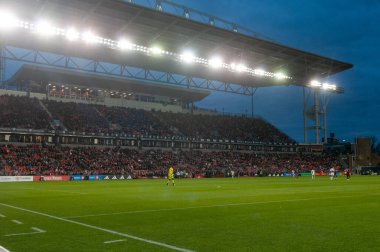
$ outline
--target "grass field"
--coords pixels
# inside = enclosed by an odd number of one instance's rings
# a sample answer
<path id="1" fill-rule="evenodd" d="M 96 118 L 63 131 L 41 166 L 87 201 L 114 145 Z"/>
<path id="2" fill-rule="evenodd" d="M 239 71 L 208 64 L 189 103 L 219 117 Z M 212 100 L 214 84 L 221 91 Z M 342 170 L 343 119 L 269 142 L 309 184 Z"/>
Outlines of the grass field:
<path id="1" fill-rule="evenodd" d="M 175 187 L 165 185 L 166 181 L 162 180 L 59 182 L 19 183 L 0 183 L 0 245 L 12 252 L 23 251 L 174 251 L 346 251 L 380 251 L 380 176 L 353 176 L 350 181 L 342 178 L 332 181 L 325 177 L 317 177 L 314 181 L 306 177 L 298 179 L 276 177 L 270 178 L 212 179 L 177 180 Z"/>

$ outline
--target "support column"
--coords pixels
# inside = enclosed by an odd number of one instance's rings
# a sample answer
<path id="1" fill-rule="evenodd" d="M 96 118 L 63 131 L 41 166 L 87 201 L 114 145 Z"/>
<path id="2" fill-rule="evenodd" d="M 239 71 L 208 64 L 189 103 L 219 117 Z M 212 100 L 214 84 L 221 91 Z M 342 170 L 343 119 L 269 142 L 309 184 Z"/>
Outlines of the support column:
<path id="1" fill-rule="evenodd" d="M 324 127 L 323 125 L 324 135 L 324 139 L 323 143 L 327 143 L 327 125 L 326 118 L 327 118 L 326 114 L 326 110 L 324 110 L 323 115 Z"/>
<path id="2" fill-rule="evenodd" d="M 5 89 L 5 49 L 3 45 L 1 43 L 0 45 L 0 88 Z"/>
<path id="3" fill-rule="evenodd" d="M 323 115 L 323 119 L 324 125 L 323 123 L 324 139 L 324 143 L 327 143 L 327 110 L 329 94 L 327 94 L 325 93 L 322 97 L 322 103 Z"/>
<path id="4" fill-rule="evenodd" d="M 254 96 L 258 88 L 253 88 L 252 86 L 251 93 L 252 93 L 251 98 L 251 116 L 254 117 Z"/>
<path id="5" fill-rule="evenodd" d="M 308 142 L 308 136 L 307 119 L 307 104 L 306 91 L 304 86 L 303 89 L 303 113 L 304 129 L 304 143 L 307 144 Z"/>
<path id="6" fill-rule="evenodd" d="M 319 144 L 320 142 L 320 126 L 319 109 L 319 95 L 318 90 L 315 90 L 314 93 L 314 103 L 315 121 L 316 139 L 316 144 Z"/>

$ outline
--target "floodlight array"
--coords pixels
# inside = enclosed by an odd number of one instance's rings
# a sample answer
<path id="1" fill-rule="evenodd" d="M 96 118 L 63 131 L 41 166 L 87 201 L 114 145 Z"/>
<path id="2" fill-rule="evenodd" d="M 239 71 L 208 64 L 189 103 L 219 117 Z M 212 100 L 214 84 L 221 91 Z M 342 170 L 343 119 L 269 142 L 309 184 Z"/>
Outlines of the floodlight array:
<path id="1" fill-rule="evenodd" d="M 257 77 L 265 77 L 274 78 L 279 80 L 292 79 L 292 77 L 280 72 L 279 73 L 269 72 L 262 69 L 249 67 L 240 62 L 225 63 L 221 57 L 217 56 L 207 59 L 202 57 L 198 57 L 191 51 L 185 51 L 181 53 L 178 53 L 167 51 L 157 46 L 148 47 L 136 44 L 124 39 L 118 41 L 100 36 L 89 30 L 84 32 L 80 32 L 73 27 L 65 29 L 54 26 L 53 24 L 46 21 L 40 21 L 35 24 L 20 20 L 14 15 L 9 12 L 0 10 L 0 31 L 16 28 L 27 30 L 32 33 L 47 37 L 57 36 L 62 37 L 71 42 L 77 42 L 81 41 L 90 45 L 101 45 L 115 50 L 128 51 L 132 51 L 154 57 L 167 57 L 179 62 L 182 62 L 186 64 L 199 64 L 214 70 L 221 69 L 237 73 L 243 73 Z"/>
<path id="2" fill-rule="evenodd" d="M 327 83 L 325 82 L 321 82 L 316 80 L 312 80 L 314 81 L 311 81 L 309 86 L 312 88 L 317 89 L 325 90 L 330 91 L 337 91 L 337 86 L 334 84 Z"/>

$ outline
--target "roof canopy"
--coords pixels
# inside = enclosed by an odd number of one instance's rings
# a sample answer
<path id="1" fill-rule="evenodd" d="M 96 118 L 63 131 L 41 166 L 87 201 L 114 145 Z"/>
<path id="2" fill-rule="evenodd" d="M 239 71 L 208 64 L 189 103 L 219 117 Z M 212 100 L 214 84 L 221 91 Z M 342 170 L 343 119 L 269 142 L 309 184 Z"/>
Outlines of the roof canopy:
<path id="1" fill-rule="evenodd" d="M 8 36 L 5 40 L 10 44 L 22 47 L 35 49 L 100 60 L 119 64 L 123 64 L 166 72 L 171 72 L 248 86 L 256 87 L 278 85 L 304 85 L 314 78 L 323 78 L 350 68 L 354 65 L 329 58 L 317 55 L 258 38 L 223 29 L 138 5 L 119 0 L 47 0 L 43 1 L 33 0 L 5 0 L 11 8 L 18 11 L 19 15 L 28 20 L 35 21 L 42 17 L 50 19 L 59 27 L 67 27 L 74 26 L 80 29 L 92 29 L 102 36 L 111 38 L 116 40 L 122 37 L 127 37 L 135 43 L 149 47 L 159 45 L 169 51 L 180 53 L 185 49 L 190 48 L 197 54 L 206 59 L 215 55 L 219 55 L 230 62 L 237 62 L 242 61 L 247 65 L 262 68 L 270 72 L 283 71 L 293 79 L 279 82 L 272 78 L 263 78 L 224 71 L 214 71 L 201 65 L 186 65 L 163 58 L 156 58 L 132 53 L 120 54 L 120 52 L 101 47 L 81 45 L 74 46 L 68 41 L 47 42 L 32 37 Z"/>

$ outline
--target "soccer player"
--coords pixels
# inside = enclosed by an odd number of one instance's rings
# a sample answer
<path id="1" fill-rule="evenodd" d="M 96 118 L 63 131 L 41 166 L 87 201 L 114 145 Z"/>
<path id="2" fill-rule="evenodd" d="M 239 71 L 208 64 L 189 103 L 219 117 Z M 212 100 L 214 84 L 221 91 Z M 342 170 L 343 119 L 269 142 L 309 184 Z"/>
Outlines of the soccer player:
<path id="1" fill-rule="evenodd" d="M 316 178 L 315 177 L 315 170 L 313 169 L 312 168 L 311 173 L 312 179 Z"/>
<path id="2" fill-rule="evenodd" d="M 346 179 L 349 180 L 351 175 L 351 172 L 349 168 L 347 168 L 346 173 Z"/>
<path id="3" fill-rule="evenodd" d="M 173 167 L 170 167 L 168 173 L 168 177 L 167 186 L 168 186 L 170 181 L 172 181 L 172 185 L 174 186 L 175 185 L 174 180 L 174 174 Z"/>
<path id="4" fill-rule="evenodd" d="M 335 173 L 335 169 L 332 167 L 330 170 L 330 175 L 329 173 L 330 177 L 330 180 L 333 180 L 334 178 Z"/>

